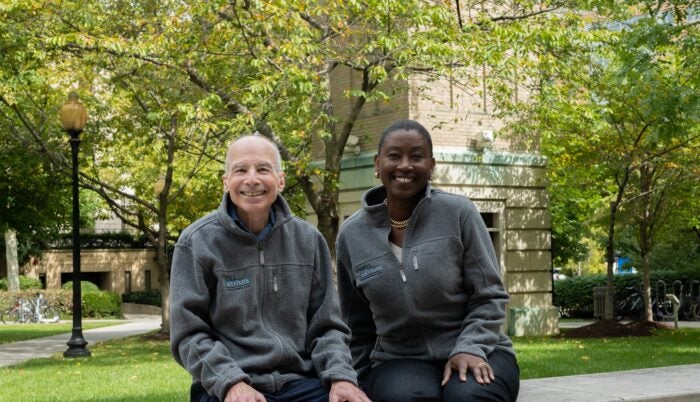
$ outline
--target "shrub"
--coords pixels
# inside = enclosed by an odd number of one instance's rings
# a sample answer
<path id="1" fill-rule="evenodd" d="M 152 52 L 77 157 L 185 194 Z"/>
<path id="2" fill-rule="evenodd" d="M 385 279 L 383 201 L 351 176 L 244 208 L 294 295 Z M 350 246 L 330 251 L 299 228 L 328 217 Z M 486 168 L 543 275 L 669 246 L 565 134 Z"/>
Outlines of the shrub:
<path id="1" fill-rule="evenodd" d="M 80 233 L 80 245 L 81 249 L 101 249 L 108 248 L 112 249 L 131 248 L 148 248 L 154 246 L 146 236 L 134 237 L 133 234 L 125 232 L 109 232 L 105 233 Z M 51 248 L 62 249 L 68 249 L 72 248 L 72 234 L 69 233 L 64 235 L 59 239 L 51 243 Z"/>
<path id="2" fill-rule="evenodd" d="M 151 305 L 161 307 L 162 302 L 161 293 L 159 289 L 152 289 L 148 290 L 136 291 L 130 293 L 126 293 L 122 295 L 122 302 L 127 303 L 135 303 L 140 304 Z"/>
<path id="3" fill-rule="evenodd" d="M 98 290 L 82 293 L 82 310 L 83 318 L 97 318 L 120 317 L 121 311 L 121 301 L 119 295 L 116 293 Z M 68 290 L 53 290 L 43 291 L 45 297 L 48 304 L 59 309 L 62 316 L 72 315 L 73 305 L 73 296 L 72 289 Z M 0 308 L 5 307 L 9 307 L 14 304 L 15 297 L 21 297 L 26 299 L 33 300 L 36 296 L 36 290 L 29 291 L 21 291 L 17 293 L 0 292 Z"/>
<path id="4" fill-rule="evenodd" d="M 39 279 L 32 278 L 24 275 L 19 275 L 19 282 L 20 290 L 38 289 L 42 289 L 43 285 Z M 9 282 L 7 278 L 2 278 L 4 279 L 0 279 L 0 290 L 7 291 L 9 288 Z"/>
<path id="5" fill-rule="evenodd" d="M 81 281 L 81 293 L 84 292 L 99 292 L 100 290 L 98 286 L 91 282 L 87 281 Z M 71 281 L 64 283 L 61 288 L 64 290 L 72 290 L 73 288 L 73 283 L 74 282 Z"/>
<path id="6" fill-rule="evenodd" d="M 606 287 L 606 274 L 572 277 L 554 282 L 553 304 L 560 307 L 563 315 L 572 318 L 593 318 L 593 287 Z M 682 281 L 686 287 L 691 280 L 700 280 L 700 272 L 683 270 L 685 271 L 658 271 L 650 273 L 650 281 L 652 297 L 655 296 L 657 281 L 664 281 L 666 285 L 665 293 L 673 293 L 673 281 Z M 617 275 L 612 279 L 615 290 L 615 297 L 618 301 L 637 289 L 641 289 L 642 283 L 642 277 L 640 273 L 630 275 Z"/>
<path id="7" fill-rule="evenodd" d="M 83 312 L 86 317 L 96 318 L 119 317 L 121 309 L 121 299 L 117 293 L 104 291 L 98 291 L 96 292 L 88 292 L 83 295 Z"/>

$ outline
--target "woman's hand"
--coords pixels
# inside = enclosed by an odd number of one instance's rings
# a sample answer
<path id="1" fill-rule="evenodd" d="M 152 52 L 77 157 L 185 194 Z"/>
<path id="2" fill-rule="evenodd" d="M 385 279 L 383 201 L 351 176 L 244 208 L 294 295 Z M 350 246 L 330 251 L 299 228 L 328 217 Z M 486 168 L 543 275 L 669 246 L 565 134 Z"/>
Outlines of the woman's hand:
<path id="1" fill-rule="evenodd" d="M 348 401 L 353 402 L 371 402 L 370 400 L 363 391 L 353 384 L 347 381 L 334 381 L 332 384 L 329 396 L 329 402 L 344 402 Z"/>
<path id="2" fill-rule="evenodd" d="M 480 384 L 490 384 L 491 381 L 495 379 L 493 370 L 485 360 L 476 356 L 464 353 L 458 353 L 451 357 L 445 365 L 443 375 L 443 379 L 441 385 L 444 386 L 449 380 L 452 374 L 453 369 L 459 371 L 459 378 L 461 382 L 466 382 L 467 378 L 468 372 L 471 371 L 476 381 Z"/>

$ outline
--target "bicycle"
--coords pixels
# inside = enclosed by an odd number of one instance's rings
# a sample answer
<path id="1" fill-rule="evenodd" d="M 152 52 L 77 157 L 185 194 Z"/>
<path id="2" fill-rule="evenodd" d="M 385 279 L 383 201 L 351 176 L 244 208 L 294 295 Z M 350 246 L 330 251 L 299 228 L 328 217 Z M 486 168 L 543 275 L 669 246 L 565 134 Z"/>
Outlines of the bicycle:
<path id="1" fill-rule="evenodd" d="M 54 323 L 60 321 L 60 311 L 56 308 L 49 305 L 41 292 L 37 294 L 36 298 L 32 301 L 24 298 L 15 298 L 15 304 L 5 311 L 0 318 L 3 323 Z"/>
<path id="2" fill-rule="evenodd" d="M 626 317 L 636 321 L 641 320 L 644 310 L 644 305 L 642 293 L 634 286 L 625 288 L 627 294 L 624 298 L 616 301 L 614 320 L 619 321 Z"/>
<path id="3" fill-rule="evenodd" d="M 693 280 L 690 285 L 690 289 L 687 295 L 687 299 L 689 300 L 689 307 L 688 320 L 700 320 L 700 281 L 696 280 Z"/>
<path id="4" fill-rule="evenodd" d="M 21 323 L 30 322 L 31 320 L 32 313 L 29 301 L 23 298 L 15 297 L 14 304 L 10 307 L 2 312 L 0 316 L 0 320 L 5 324 L 14 323 Z"/>

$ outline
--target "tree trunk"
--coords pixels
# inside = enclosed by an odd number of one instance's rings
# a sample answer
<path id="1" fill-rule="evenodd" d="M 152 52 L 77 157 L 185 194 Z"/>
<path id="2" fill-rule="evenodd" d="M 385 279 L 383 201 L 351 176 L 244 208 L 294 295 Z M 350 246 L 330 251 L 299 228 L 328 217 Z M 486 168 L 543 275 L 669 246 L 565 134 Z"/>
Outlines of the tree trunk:
<path id="1" fill-rule="evenodd" d="M 164 335 L 169 335 L 170 331 L 169 286 L 170 265 L 169 258 L 166 248 L 166 243 L 160 243 L 160 239 L 156 247 L 157 247 L 157 263 L 159 270 L 159 280 L 161 295 L 161 315 L 162 321 L 160 333 Z M 160 234 L 159 238 L 165 236 Z M 164 242 L 167 240 L 163 239 Z"/>
<path id="2" fill-rule="evenodd" d="M 618 203 L 616 202 L 611 202 L 610 207 L 610 219 L 608 231 L 608 237 L 606 247 L 607 275 L 606 285 L 604 319 L 607 320 L 612 320 L 614 316 L 614 294 L 615 294 L 613 281 L 614 273 L 613 267 L 615 258 L 614 245 L 614 234 L 615 230 L 614 228 Z"/>
<path id="3" fill-rule="evenodd" d="M 166 176 L 164 189 L 158 195 L 159 199 L 158 218 L 158 228 L 157 237 L 155 242 L 157 263 L 159 270 L 159 280 L 161 295 L 161 315 L 162 321 L 160 333 L 164 335 L 170 335 L 170 308 L 169 289 L 170 283 L 169 279 L 170 273 L 170 256 L 167 250 L 168 233 L 167 222 L 168 195 L 171 183 L 172 172 L 170 166 Z"/>
<path id="4" fill-rule="evenodd" d="M 651 303 L 650 274 L 649 257 L 651 246 L 651 232 L 652 218 L 650 194 L 651 182 L 651 172 L 647 163 L 640 167 L 640 186 L 642 210 L 642 216 L 639 227 L 640 250 L 640 254 L 642 261 L 642 269 L 644 309 L 643 320 L 648 321 L 653 321 L 653 315 Z"/>
<path id="5" fill-rule="evenodd" d="M 8 279 L 8 290 L 11 292 L 17 292 L 20 290 L 19 277 L 19 269 L 17 247 L 16 231 L 10 228 L 5 231 L 6 259 L 8 271 L 7 273 Z"/>
<path id="6" fill-rule="evenodd" d="M 614 315 L 614 302 L 615 290 L 613 280 L 614 274 L 613 267 L 615 260 L 615 255 L 614 240 L 616 216 L 619 207 L 622 201 L 625 190 L 629 180 L 631 167 L 629 165 L 624 168 L 622 176 L 616 175 L 617 183 L 617 192 L 616 199 L 610 203 L 610 219 L 608 231 L 608 237 L 606 247 L 607 273 L 604 319 L 609 320 L 613 319 Z"/>

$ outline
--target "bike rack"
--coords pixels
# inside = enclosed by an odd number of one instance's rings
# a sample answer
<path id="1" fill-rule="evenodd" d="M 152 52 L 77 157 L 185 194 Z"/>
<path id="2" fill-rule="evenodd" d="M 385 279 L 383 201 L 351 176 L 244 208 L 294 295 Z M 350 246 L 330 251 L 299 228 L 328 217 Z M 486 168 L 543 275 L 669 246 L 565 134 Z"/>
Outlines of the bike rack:
<path id="1" fill-rule="evenodd" d="M 680 301 L 676 295 L 672 293 L 668 294 L 666 294 L 666 298 L 671 301 L 673 308 L 673 312 L 674 326 L 677 330 L 678 326 L 678 315 L 680 303 Z"/>

